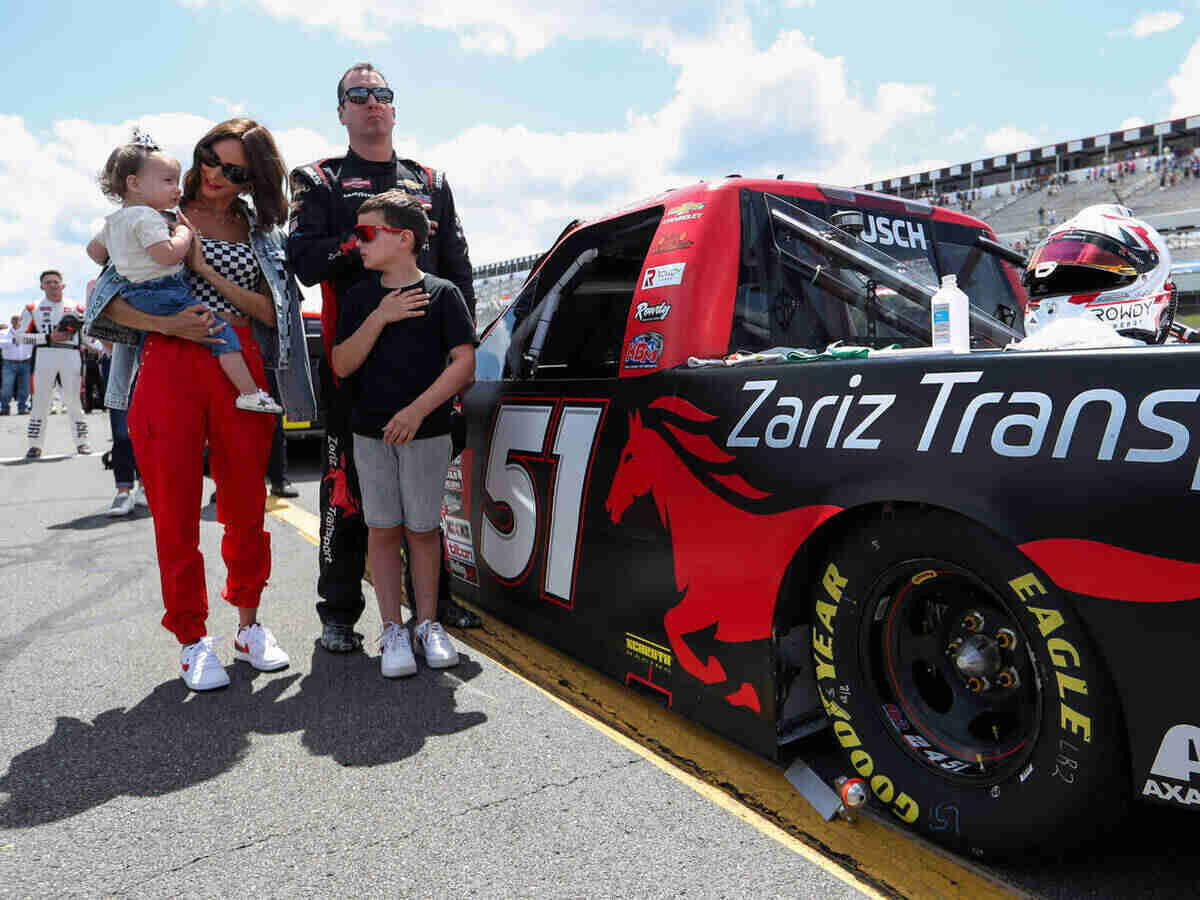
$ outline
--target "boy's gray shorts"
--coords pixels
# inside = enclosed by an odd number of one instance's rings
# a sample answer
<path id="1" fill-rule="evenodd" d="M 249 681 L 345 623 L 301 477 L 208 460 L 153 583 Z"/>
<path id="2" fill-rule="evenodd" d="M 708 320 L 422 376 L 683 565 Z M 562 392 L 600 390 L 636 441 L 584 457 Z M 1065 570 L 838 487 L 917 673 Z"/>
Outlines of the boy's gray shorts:
<path id="1" fill-rule="evenodd" d="M 428 532 L 440 527 L 445 481 L 450 460 L 451 438 L 448 434 L 415 440 L 399 445 L 355 434 L 353 443 L 354 455 L 362 497 L 365 522 L 369 528 L 390 528 L 402 525 L 415 532 Z"/>

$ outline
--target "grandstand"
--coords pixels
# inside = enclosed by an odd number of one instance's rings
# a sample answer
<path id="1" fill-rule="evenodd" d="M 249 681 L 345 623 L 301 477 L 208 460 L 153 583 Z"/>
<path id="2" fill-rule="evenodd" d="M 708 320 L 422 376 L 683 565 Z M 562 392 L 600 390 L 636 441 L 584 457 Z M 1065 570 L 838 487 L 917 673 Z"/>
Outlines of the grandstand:
<path id="1" fill-rule="evenodd" d="M 1104 202 L 1121 202 L 1165 234 L 1177 261 L 1200 259 L 1200 115 L 1081 138 L 863 185 L 858 187 L 958 208 L 987 222 L 1001 240 L 1021 250 L 1040 239 L 1054 223 L 1062 223 L 1086 206 Z"/>
<path id="2" fill-rule="evenodd" d="M 539 255 L 530 255 L 473 267 L 473 281 L 476 297 L 476 316 L 477 330 L 480 334 L 503 310 L 520 289 L 529 273 L 539 258 Z"/>

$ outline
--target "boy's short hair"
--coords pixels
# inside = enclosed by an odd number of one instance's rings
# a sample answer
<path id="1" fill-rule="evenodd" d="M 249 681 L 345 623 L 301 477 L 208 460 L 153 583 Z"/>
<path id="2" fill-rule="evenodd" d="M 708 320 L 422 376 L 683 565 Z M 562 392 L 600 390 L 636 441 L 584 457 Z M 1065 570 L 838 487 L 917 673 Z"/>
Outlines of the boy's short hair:
<path id="1" fill-rule="evenodd" d="M 403 228 L 411 230 L 414 235 L 414 254 L 419 253 L 424 246 L 429 234 L 429 223 L 423 207 L 417 198 L 400 189 L 393 189 L 373 196 L 364 201 L 358 208 L 359 215 L 374 212 L 381 214 L 386 224 L 394 228 Z"/>
<path id="2" fill-rule="evenodd" d="M 58 276 L 61 281 L 62 279 L 62 275 L 60 271 L 52 269 L 49 269 L 42 272 L 39 276 L 39 284 L 49 275 L 54 275 Z"/>

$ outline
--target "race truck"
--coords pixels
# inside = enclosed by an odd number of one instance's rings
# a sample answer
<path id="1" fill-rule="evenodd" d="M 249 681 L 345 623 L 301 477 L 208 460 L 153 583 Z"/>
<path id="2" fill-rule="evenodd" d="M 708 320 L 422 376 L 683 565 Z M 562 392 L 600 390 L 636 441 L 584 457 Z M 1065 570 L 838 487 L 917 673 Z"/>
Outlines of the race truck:
<path id="1" fill-rule="evenodd" d="M 664 193 L 564 232 L 480 342 L 475 383 L 463 396 L 467 446 L 447 479 L 444 540 L 456 590 L 507 621 L 748 748 L 782 762 L 811 740 L 838 746 L 837 767 L 895 819 L 937 841 L 976 855 L 1040 853 L 1079 845 L 1115 827 L 1133 799 L 1200 809 L 1200 705 L 1188 686 L 1200 635 L 1200 550 L 1188 524 L 1200 511 L 1200 445 L 1191 448 L 1192 425 L 1200 426 L 1200 349 L 1181 344 L 1117 349 L 1025 352 L 1003 348 L 1020 339 L 1024 297 L 1015 256 L 979 221 L 942 208 L 867 192 L 783 181 L 733 178 Z M 930 299 L 942 276 L 953 273 L 970 299 L 971 351 L 957 354 L 931 348 Z"/>

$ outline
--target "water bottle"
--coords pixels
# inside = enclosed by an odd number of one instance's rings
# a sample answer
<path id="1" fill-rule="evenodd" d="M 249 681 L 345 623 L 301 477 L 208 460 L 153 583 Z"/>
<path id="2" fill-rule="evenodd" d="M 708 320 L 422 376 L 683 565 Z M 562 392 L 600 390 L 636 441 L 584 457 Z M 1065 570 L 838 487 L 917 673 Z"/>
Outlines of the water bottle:
<path id="1" fill-rule="evenodd" d="M 931 299 L 932 346 L 956 353 L 970 353 L 969 315 L 969 301 L 966 294 L 958 288 L 956 274 L 943 275 L 941 286 Z"/>

